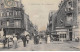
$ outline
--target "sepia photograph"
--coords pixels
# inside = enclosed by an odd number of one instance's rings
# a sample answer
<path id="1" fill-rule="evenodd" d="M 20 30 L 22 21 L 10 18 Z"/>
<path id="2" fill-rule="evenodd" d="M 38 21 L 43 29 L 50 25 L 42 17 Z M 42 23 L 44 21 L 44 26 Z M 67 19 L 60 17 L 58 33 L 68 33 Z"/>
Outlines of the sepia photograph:
<path id="1" fill-rule="evenodd" d="M 80 0 L 0 0 L 0 51 L 80 51 Z"/>

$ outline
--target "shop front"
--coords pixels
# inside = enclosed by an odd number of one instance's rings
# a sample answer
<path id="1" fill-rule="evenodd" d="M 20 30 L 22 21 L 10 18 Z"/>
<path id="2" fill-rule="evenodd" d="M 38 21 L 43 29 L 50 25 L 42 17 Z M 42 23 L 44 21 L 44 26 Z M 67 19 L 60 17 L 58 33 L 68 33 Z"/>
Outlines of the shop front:
<path id="1" fill-rule="evenodd" d="M 58 37 L 56 37 L 60 40 L 58 41 L 66 41 L 68 36 L 68 32 L 67 29 L 63 28 L 62 29 L 60 28 L 58 29 L 56 29 L 56 30 Z"/>

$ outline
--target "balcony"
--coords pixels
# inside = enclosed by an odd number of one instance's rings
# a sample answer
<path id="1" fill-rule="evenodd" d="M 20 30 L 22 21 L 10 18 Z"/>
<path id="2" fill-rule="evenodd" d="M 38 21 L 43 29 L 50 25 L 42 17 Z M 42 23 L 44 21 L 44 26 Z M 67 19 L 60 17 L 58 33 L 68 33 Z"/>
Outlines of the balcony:
<path id="1" fill-rule="evenodd" d="M 73 26 L 73 18 L 71 17 L 67 17 L 65 24 L 66 27 L 70 27 Z"/>
<path id="2" fill-rule="evenodd" d="M 2 27 L 5 28 L 22 28 L 22 25 L 18 25 L 18 26 L 13 23 L 8 25 L 7 24 L 3 24 Z"/>
<path id="3" fill-rule="evenodd" d="M 22 19 L 21 16 L 6 16 L 8 17 L 3 16 L 5 17 L 0 17 L 0 19 L 11 19 L 9 18 L 18 19 Z"/>
<path id="4" fill-rule="evenodd" d="M 68 14 L 73 13 L 73 9 L 71 8 L 66 8 L 65 10 L 66 14 Z"/>

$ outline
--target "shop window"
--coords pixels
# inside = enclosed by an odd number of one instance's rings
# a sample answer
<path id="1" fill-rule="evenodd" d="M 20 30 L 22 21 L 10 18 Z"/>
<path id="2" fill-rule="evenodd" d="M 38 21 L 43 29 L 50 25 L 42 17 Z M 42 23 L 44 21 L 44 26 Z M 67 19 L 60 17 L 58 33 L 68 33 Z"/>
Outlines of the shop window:
<path id="1" fill-rule="evenodd" d="M 60 34 L 60 38 L 66 38 L 66 34 Z"/>
<path id="2" fill-rule="evenodd" d="M 72 29 L 69 29 L 69 31 L 72 31 Z"/>
<path id="3" fill-rule="evenodd" d="M 18 11 L 18 15 L 21 15 L 21 11 Z"/>
<path id="4" fill-rule="evenodd" d="M 10 12 L 9 15 L 12 16 L 12 12 Z"/>
<path id="5" fill-rule="evenodd" d="M 68 2 L 69 6 L 73 7 L 72 6 L 72 2 L 70 1 Z"/>

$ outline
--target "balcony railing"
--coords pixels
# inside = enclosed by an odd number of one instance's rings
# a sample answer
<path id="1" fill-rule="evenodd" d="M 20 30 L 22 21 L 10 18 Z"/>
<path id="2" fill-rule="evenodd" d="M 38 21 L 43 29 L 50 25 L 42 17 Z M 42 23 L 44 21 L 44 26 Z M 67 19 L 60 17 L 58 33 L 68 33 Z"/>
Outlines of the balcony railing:
<path id="1" fill-rule="evenodd" d="M 3 16 L 1 17 L 0 18 L 21 18 L 21 16 Z"/>
<path id="2" fill-rule="evenodd" d="M 21 25 L 17 26 L 15 24 L 11 24 L 7 26 L 7 24 L 2 25 L 3 28 L 22 28 L 22 26 Z"/>

